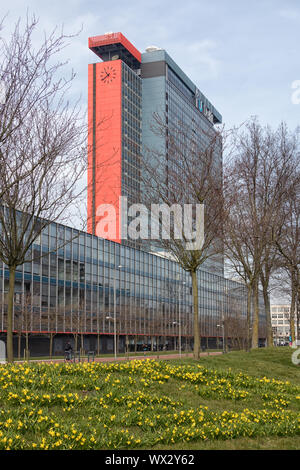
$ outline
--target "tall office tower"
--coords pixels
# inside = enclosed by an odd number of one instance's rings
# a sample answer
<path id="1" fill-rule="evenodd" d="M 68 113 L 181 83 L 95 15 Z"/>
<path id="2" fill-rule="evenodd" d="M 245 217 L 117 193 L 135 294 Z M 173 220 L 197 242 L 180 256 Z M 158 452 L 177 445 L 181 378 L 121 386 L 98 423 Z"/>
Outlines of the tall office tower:
<path id="1" fill-rule="evenodd" d="M 184 138 L 184 130 L 193 130 L 195 139 L 198 143 L 200 149 L 209 143 L 209 135 L 214 131 L 213 126 L 222 122 L 222 116 L 181 69 L 164 50 L 150 45 L 142 55 L 141 73 L 142 81 L 142 154 L 146 156 L 147 162 L 151 160 L 151 151 L 156 151 L 162 160 L 161 164 L 167 179 L 168 157 L 168 138 L 164 138 L 160 132 L 154 134 L 153 129 L 154 114 L 162 118 L 161 121 L 165 123 L 166 129 L 173 134 L 172 138 L 176 137 L 174 129 L 179 129 L 178 138 Z M 223 276 L 224 270 L 223 255 L 218 255 L 206 261 L 201 268 L 206 271 L 211 271 Z M 214 153 L 214 165 L 221 182 L 222 176 L 222 149 L 220 145 Z M 153 251 L 160 252 L 157 248 Z M 147 149 L 152 149 L 148 153 Z M 182 128 L 182 134 L 179 133 Z"/>
<path id="2" fill-rule="evenodd" d="M 108 33 L 104 35 L 89 38 L 89 48 L 104 61 L 89 65 L 88 116 L 89 127 L 88 152 L 88 232 L 92 234 L 98 234 L 97 227 L 104 213 L 104 204 L 110 204 L 115 208 L 116 232 L 107 234 L 107 238 L 121 243 L 120 231 L 121 217 L 120 196 L 127 196 L 128 206 L 140 201 L 140 173 L 141 145 L 142 141 L 141 116 L 142 85 L 140 75 L 141 53 L 120 33 Z M 127 244 L 134 246 L 139 244 L 128 239 Z M 110 220 L 106 212 L 105 221 Z"/>
<path id="3" fill-rule="evenodd" d="M 214 125 L 222 122 L 222 117 L 220 114 L 195 85 L 165 51 L 150 45 L 142 55 L 141 73 L 142 81 L 142 132 L 143 148 L 157 148 L 167 157 L 166 141 L 159 136 L 155 135 L 151 129 L 151 123 L 153 123 L 153 114 L 156 113 L 166 118 L 166 123 L 171 126 L 175 126 L 179 122 L 191 128 L 195 128 L 198 138 L 201 140 Z M 218 161 L 217 165 L 222 165 L 222 153 L 215 157 Z"/>
<path id="4" fill-rule="evenodd" d="M 146 149 L 158 150 L 162 156 L 162 166 L 167 167 L 166 163 L 168 156 L 167 139 L 152 132 L 153 113 L 164 116 L 167 125 L 171 127 L 179 123 L 194 129 L 197 140 L 204 145 L 206 137 L 215 124 L 223 122 L 220 114 L 168 54 L 165 50 L 149 46 L 142 55 L 121 33 L 109 33 L 102 36 L 89 38 L 89 48 L 101 58 L 104 62 L 89 65 L 89 152 L 88 231 L 93 234 L 97 234 L 97 224 L 99 220 L 97 209 L 100 204 L 115 204 L 118 221 L 116 229 L 119 235 L 121 212 L 119 205 L 119 196 L 128 196 L 128 205 L 140 202 L 141 180 L 141 156 L 147 154 Z M 223 264 L 221 259 L 207 262 L 203 268 L 208 269 L 211 262 L 219 273 L 223 272 Z M 215 154 L 215 165 L 221 176 L 222 170 L 222 149 Z M 125 242 L 119 236 L 109 238 L 121 243 Z M 124 243 L 132 243 L 137 246 L 133 241 L 128 240 Z M 147 245 L 143 244 L 143 248 L 148 249 Z"/>

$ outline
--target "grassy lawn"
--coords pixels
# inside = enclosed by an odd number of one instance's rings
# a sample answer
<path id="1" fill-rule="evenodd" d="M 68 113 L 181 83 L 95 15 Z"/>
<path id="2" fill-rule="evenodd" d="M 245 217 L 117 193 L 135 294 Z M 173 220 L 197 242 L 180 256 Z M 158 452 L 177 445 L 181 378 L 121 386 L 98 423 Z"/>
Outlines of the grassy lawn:
<path id="1" fill-rule="evenodd" d="M 58 364 L 39 363 L 0 365 L 0 449 L 181 449 L 187 450 L 204 449 L 300 449 L 300 368 L 291 362 L 292 349 L 283 347 L 274 349 L 260 349 L 249 352 L 233 352 L 219 356 L 203 356 L 199 362 L 189 359 L 162 361 L 137 359 L 131 362 Z"/>
<path id="2" fill-rule="evenodd" d="M 201 358 L 201 363 L 210 368 L 224 369 L 229 368 L 236 372 L 243 372 L 258 377 L 265 376 L 285 381 L 287 380 L 297 385 L 300 385 L 300 366 L 297 366 L 292 363 L 291 358 L 292 354 L 295 350 L 289 347 L 278 347 L 276 348 L 261 348 L 253 350 L 249 352 L 242 351 L 233 351 L 229 353 L 216 356 L 210 356 Z M 189 364 L 189 359 L 184 362 Z"/>

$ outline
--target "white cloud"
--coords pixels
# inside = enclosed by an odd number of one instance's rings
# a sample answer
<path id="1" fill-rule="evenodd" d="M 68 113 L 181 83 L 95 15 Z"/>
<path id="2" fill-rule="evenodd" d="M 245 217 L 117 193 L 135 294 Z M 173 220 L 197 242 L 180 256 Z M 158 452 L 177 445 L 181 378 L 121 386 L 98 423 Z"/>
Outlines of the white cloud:
<path id="1" fill-rule="evenodd" d="M 173 49 L 177 52 L 172 55 L 172 51 L 168 51 L 172 57 L 181 67 L 190 78 L 194 81 L 196 85 L 200 85 L 199 81 L 214 79 L 218 78 L 220 69 L 221 61 L 216 57 L 217 53 L 217 43 L 210 39 L 204 39 L 199 41 L 195 41 L 188 44 L 175 44 Z M 181 61 L 176 60 L 179 57 Z"/>
<path id="2" fill-rule="evenodd" d="M 218 76 L 219 66 L 219 62 L 214 56 L 214 51 L 217 46 L 215 42 L 211 40 L 206 39 L 196 43 L 192 43 L 188 49 L 188 53 L 191 57 L 195 66 L 198 67 L 205 72 L 205 74 L 212 78 L 216 78 Z"/>
<path id="3" fill-rule="evenodd" d="M 300 20 L 300 10 L 298 9 L 286 8 L 288 9 L 282 9 L 278 12 L 280 16 L 286 19 L 291 20 Z"/>

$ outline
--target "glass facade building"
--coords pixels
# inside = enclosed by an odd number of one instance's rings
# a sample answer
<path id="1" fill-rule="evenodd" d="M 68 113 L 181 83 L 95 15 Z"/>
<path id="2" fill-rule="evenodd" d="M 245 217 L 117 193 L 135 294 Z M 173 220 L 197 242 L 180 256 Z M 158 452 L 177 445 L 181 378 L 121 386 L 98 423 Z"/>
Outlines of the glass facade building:
<path id="1" fill-rule="evenodd" d="M 174 261 L 78 231 L 68 227 L 52 223 L 32 247 L 32 261 L 19 267 L 16 274 L 14 328 L 16 344 L 18 335 L 29 333 L 31 355 L 48 354 L 50 335 L 54 335 L 53 353 L 62 354 L 66 338 L 88 350 L 112 353 L 115 331 L 118 339 L 118 352 L 139 350 L 144 342 L 152 349 L 177 348 L 181 339 L 182 348 L 190 350 L 193 344 L 192 288 L 190 276 Z M 202 345 L 212 347 L 219 346 L 223 336 L 220 327 L 223 318 L 228 321 L 226 335 L 230 338 L 241 335 L 246 321 L 246 289 L 242 284 L 202 270 L 198 272 L 200 328 Z M 3 264 L 0 270 L 0 288 L 1 302 L 0 323 L 1 337 L 5 337 L 9 272 Z M 262 314 L 260 337 L 264 338 L 264 318 Z M 239 332 L 229 329 L 239 321 Z M 116 312 L 116 326 L 114 320 L 114 312 Z"/>
<path id="2" fill-rule="evenodd" d="M 121 176 L 121 195 L 127 198 L 127 204 L 130 206 L 140 202 L 141 184 L 142 133 L 141 125 L 142 113 L 141 103 L 142 99 L 142 80 L 126 63 L 122 62 L 122 154 L 121 163 L 122 167 Z M 141 248 L 141 241 L 128 239 L 126 242 L 122 239 L 122 243 L 129 246 Z"/>
<path id="3" fill-rule="evenodd" d="M 141 111 L 142 89 L 141 78 L 129 67 L 123 61 L 122 66 L 122 195 L 127 197 L 129 205 L 140 202 L 140 187 L 141 175 L 140 173 L 141 165 L 140 161 L 141 157 L 141 146 L 142 142 L 141 127 Z"/>

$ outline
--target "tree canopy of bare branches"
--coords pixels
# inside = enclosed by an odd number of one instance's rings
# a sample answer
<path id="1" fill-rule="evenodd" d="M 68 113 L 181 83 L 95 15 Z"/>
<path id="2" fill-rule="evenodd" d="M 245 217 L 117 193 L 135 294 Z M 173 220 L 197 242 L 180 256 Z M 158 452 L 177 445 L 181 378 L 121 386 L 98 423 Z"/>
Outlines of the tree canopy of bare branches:
<path id="1" fill-rule="evenodd" d="M 258 347 L 259 306 L 258 301 L 258 289 L 261 282 L 263 290 L 267 319 L 267 336 L 269 346 L 273 346 L 270 310 L 269 290 L 270 276 L 280 265 L 280 258 L 277 245 L 275 241 L 279 239 L 285 220 L 284 208 L 293 190 L 295 179 L 299 166 L 298 149 L 298 137 L 297 132 L 291 134 L 284 123 L 275 130 L 262 126 L 257 119 L 252 119 L 246 123 L 245 128 L 236 133 L 230 158 L 225 165 L 224 178 L 224 199 L 225 203 L 224 242 L 226 255 L 238 275 L 242 277 L 248 288 L 248 327 L 250 331 L 251 292 L 254 298 L 254 306 L 252 326 L 252 347 Z"/>
<path id="2" fill-rule="evenodd" d="M 38 21 L 34 18 L 27 18 L 24 24 L 19 20 L 8 42 L 1 38 L 0 49 L 0 79 L 4 82 L 6 91 L 5 102 L 0 108 L 0 179 L 1 195 L 0 218 L 0 259 L 8 266 L 10 277 L 8 301 L 7 336 L 7 352 L 8 362 L 13 360 L 12 336 L 13 326 L 13 300 L 15 273 L 16 267 L 31 259 L 32 255 L 31 250 L 32 244 L 51 221 L 65 221 L 68 216 L 68 210 L 81 195 L 84 189 L 77 184 L 85 170 L 86 144 L 86 129 L 84 117 L 78 103 L 70 104 L 67 99 L 67 93 L 72 84 L 74 73 L 65 79 L 65 63 L 59 61 L 59 55 L 67 43 L 68 37 L 62 32 L 55 30 L 43 39 L 36 49 L 33 45 L 33 37 L 38 29 Z"/>
<path id="3" fill-rule="evenodd" d="M 222 134 L 212 127 L 200 130 L 192 128 L 181 122 L 173 125 L 167 124 L 165 118 L 155 113 L 152 130 L 166 146 L 163 150 L 146 149 L 143 167 L 143 202 L 151 209 L 155 203 L 163 212 L 156 217 L 156 229 L 159 234 L 158 245 L 173 256 L 185 271 L 189 272 L 192 279 L 194 311 L 194 356 L 198 359 L 200 351 L 200 339 L 197 270 L 207 260 L 214 257 L 222 256 L 222 244 L 219 237 L 222 217 Z M 190 234 L 197 231 L 195 211 L 191 210 L 191 218 L 190 229 L 187 233 L 182 226 L 183 209 L 186 204 L 197 206 L 204 205 L 204 233 L 202 243 L 194 249 L 189 248 Z M 174 224 L 171 230 L 169 225 L 170 219 L 164 217 L 163 208 L 173 208 L 177 206 L 178 212 L 173 211 L 171 220 Z"/>
<path id="4" fill-rule="evenodd" d="M 292 341 L 295 341 L 295 314 L 297 311 L 297 331 L 299 335 L 299 315 L 300 291 L 300 172 L 298 167 L 298 171 L 295 171 L 292 181 L 293 184 L 287 196 L 288 196 L 282 209 L 284 221 L 277 236 L 274 235 L 274 242 L 281 258 L 281 265 L 288 275 L 290 290 L 291 305 L 290 310 L 290 325 Z"/>

